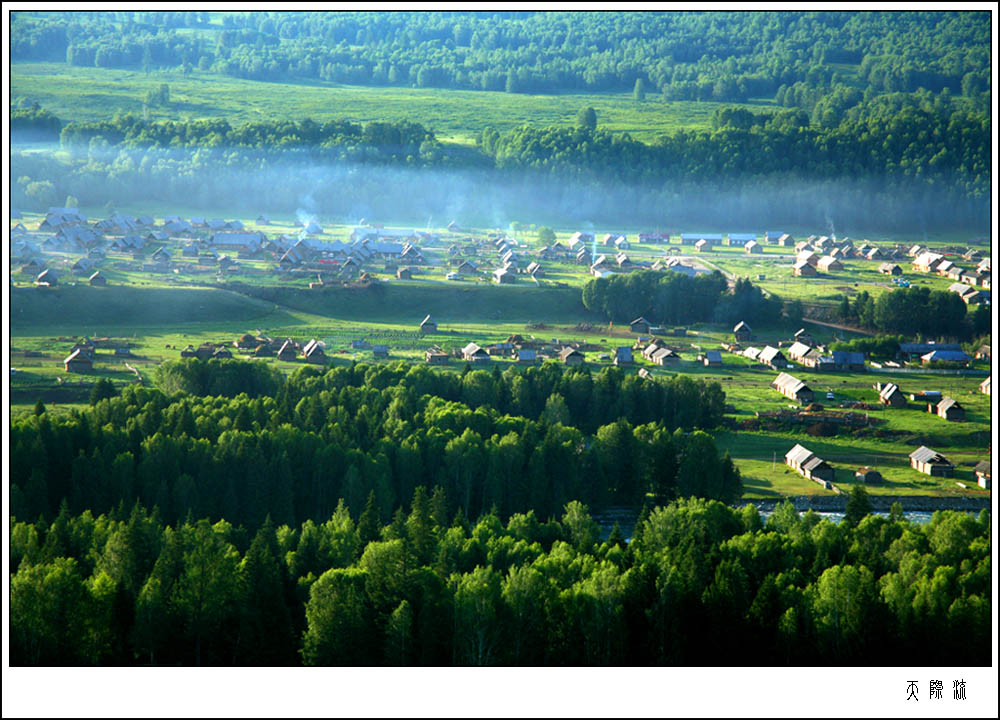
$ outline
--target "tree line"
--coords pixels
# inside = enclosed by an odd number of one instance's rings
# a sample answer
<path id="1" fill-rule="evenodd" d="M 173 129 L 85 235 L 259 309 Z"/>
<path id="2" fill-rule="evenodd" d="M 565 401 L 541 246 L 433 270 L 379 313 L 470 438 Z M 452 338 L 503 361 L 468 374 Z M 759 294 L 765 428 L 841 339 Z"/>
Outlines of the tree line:
<path id="1" fill-rule="evenodd" d="M 844 295 L 836 311 L 841 320 L 883 333 L 909 336 L 938 337 L 952 338 L 963 341 L 989 333 L 991 326 L 991 316 L 989 306 L 982 304 L 968 305 L 954 292 L 943 290 L 935 290 L 922 286 L 914 286 L 907 288 L 898 288 L 874 297 L 866 290 L 859 292 L 852 299 Z"/>
<path id="2" fill-rule="evenodd" d="M 12 59 L 61 61 L 72 65 L 140 69 L 177 68 L 266 81 L 317 80 L 375 86 L 406 86 L 518 92 L 630 92 L 640 83 L 669 100 L 741 102 L 751 98 L 771 98 L 811 111 L 824 97 L 852 87 L 867 99 L 884 93 L 918 91 L 960 93 L 986 110 L 989 106 L 990 15 L 982 12 L 648 13 L 479 12 L 475 13 L 224 13 L 220 28 L 202 13 L 121 12 L 117 13 L 16 13 L 12 20 Z"/>
<path id="3" fill-rule="evenodd" d="M 654 143 L 639 142 L 626 133 L 614 133 L 581 125 L 540 127 L 526 125 L 503 133 L 486 127 L 477 138 L 477 146 L 500 168 L 535 169 L 570 177 L 594 172 L 624 183 L 685 178 L 704 178 L 718 181 L 739 178 L 796 176 L 800 178 L 873 178 L 882 182 L 900 180 L 935 186 L 954 184 L 957 197 L 981 199 L 989 195 L 991 126 L 988 114 L 907 102 L 899 104 L 874 103 L 863 111 L 838 116 L 839 122 L 829 127 L 811 125 L 802 110 L 755 113 L 741 109 L 719 111 L 715 117 L 716 128 L 710 131 L 679 130 L 661 135 Z"/>
<path id="4" fill-rule="evenodd" d="M 139 502 L 172 525 L 191 514 L 257 529 L 269 515 L 278 525 L 327 518 L 342 497 L 349 511 L 358 515 L 373 492 L 379 519 L 387 522 L 418 486 L 440 489 L 449 514 L 461 510 L 474 517 L 494 509 L 501 518 L 530 509 L 546 518 L 574 498 L 600 510 L 611 505 L 637 507 L 652 497 L 658 502 L 691 495 L 733 502 L 743 493 L 740 475 L 728 455 L 721 456 L 707 430 L 720 424 L 726 403 L 720 385 L 686 377 L 649 380 L 608 368 L 593 374 L 587 368 L 564 370 L 555 361 L 527 370 L 446 372 L 403 364 L 301 369 L 271 395 L 273 379 L 262 369 L 255 398 L 242 391 L 243 365 L 264 365 L 240 360 L 199 360 L 191 358 L 162 364 L 157 380 L 172 392 L 127 385 L 118 397 L 98 392 L 91 408 L 51 418 L 40 404 L 35 413 L 14 420 L 11 427 L 11 488 L 13 512 L 20 517 L 51 517 L 65 500 L 70 511 L 104 513 Z M 230 395 L 198 396 L 182 392 L 201 388 Z"/>
<path id="5" fill-rule="evenodd" d="M 898 505 L 887 519 L 855 508 L 840 525 L 810 512 L 800 516 L 789 502 L 779 506 L 765 523 L 754 506 L 736 510 L 716 501 L 682 500 L 641 513 L 629 543 L 616 525 L 605 541 L 585 505 L 570 500 L 557 517 L 542 521 L 534 511 L 514 514 L 505 523 L 495 514 L 449 516 L 440 493 L 418 487 L 389 523 L 377 523 L 372 501 L 357 515 L 340 503 L 324 520 L 276 525 L 267 519 L 257 530 L 203 519 L 167 523 L 138 504 L 106 513 L 71 513 L 65 505 L 51 521 L 10 518 L 10 657 L 12 665 L 525 665 L 870 665 L 986 665 L 990 662 L 991 585 L 990 516 L 940 511 L 924 526 L 903 520 Z"/>
<path id="6" fill-rule="evenodd" d="M 605 314 L 611 321 L 628 322 L 640 316 L 655 324 L 685 324 L 699 322 L 715 322 L 727 324 L 743 320 L 764 325 L 773 323 L 781 318 L 783 304 L 779 298 L 765 295 L 747 279 L 739 278 L 730 293 L 726 280 L 718 271 L 692 276 L 677 273 L 648 270 L 591 279 L 584 284 L 582 291 L 582 302 L 587 309 Z"/>

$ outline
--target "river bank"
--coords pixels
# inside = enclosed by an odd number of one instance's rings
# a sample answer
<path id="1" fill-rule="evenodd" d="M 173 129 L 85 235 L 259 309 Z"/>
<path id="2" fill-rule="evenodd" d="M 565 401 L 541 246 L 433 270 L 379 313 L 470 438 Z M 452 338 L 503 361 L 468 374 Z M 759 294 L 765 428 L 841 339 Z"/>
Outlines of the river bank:
<path id="1" fill-rule="evenodd" d="M 978 511 L 984 509 L 991 511 L 991 497 L 952 497 L 868 495 L 872 510 L 876 512 L 888 512 L 893 504 L 898 502 L 905 511 L 933 512 L 939 510 Z M 793 506 L 800 511 L 812 510 L 830 512 L 843 512 L 846 508 L 849 495 L 844 494 L 835 496 L 791 496 L 779 499 L 739 501 L 733 507 L 755 506 L 762 511 L 770 511 L 787 500 L 792 502 Z"/>

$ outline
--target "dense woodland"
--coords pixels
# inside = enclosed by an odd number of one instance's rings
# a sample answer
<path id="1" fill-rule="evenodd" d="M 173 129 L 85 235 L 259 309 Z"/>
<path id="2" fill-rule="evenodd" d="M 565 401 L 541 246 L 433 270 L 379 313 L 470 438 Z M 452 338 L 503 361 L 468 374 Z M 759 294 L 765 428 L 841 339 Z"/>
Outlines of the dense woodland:
<path id="1" fill-rule="evenodd" d="M 612 321 L 627 322 L 641 316 L 655 324 L 686 324 L 700 322 L 734 323 L 740 320 L 767 325 L 780 319 L 783 307 L 781 300 L 774 296 L 767 297 L 747 279 L 739 278 L 730 293 L 725 278 L 717 271 L 692 277 L 675 273 L 663 273 L 656 271 L 637 271 L 604 278 L 594 278 L 586 282 L 582 291 L 582 302 L 587 309 L 602 313 Z"/>
<path id="2" fill-rule="evenodd" d="M 71 513 L 65 505 L 52 522 L 11 520 L 10 647 L 12 665 L 265 665 L 710 665 L 866 665 L 984 666 L 990 664 L 991 572 L 989 516 L 940 511 L 926 526 L 865 514 L 863 497 L 839 526 L 810 512 L 801 517 L 788 502 L 764 524 L 753 505 L 737 511 L 716 501 L 688 500 L 644 512 L 628 545 L 616 529 L 604 543 L 585 506 L 569 501 L 557 519 L 543 521 L 532 511 L 512 515 L 506 523 L 490 512 L 471 522 L 461 514 L 451 520 L 437 491 L 430 497 L 421 485 L 389 525 L 377 524 L 371 503 L 358 517 L 341 504 L 324 520 L 277 526 L 268 519 L 255 531 L 224 521 L 193 520 L 171 523 L 137 505 L 105 514 Z"/>
<path id="3" fill-rule="evenodd" d="M 420 485 L 439 490 L 449 516 L 460 509 L 472 518 L 493 510 L 502 518 L 531 509 L 545 519 L 575 498 L 598 510 L 691 496 L 734 502 L 742 493 L 739 473 L 728 456 L 721 457 L 708 430 L 720 424 L 726 400 L 719 384 L 681 376 L 667 380 L 641 379 L 611 367 L 596 373 L 551 362 L 537 368 L 449 373 L 403 363 L 328 369 L 304 368 L 285 381 L 268 364 L 238 360 L 201 361 L 191 358 L 163 364 L 158 373 L 161 390 L 127 386 L 120 396 L 103 398 L 96 390 L 91 409 L 51 418 L 45 412 L 13 421 L 11 429 L 11 512 L 19 518 L 53 517 L 64 500 L 73 514 L 88 510 L 102 514 L 138 501 L 170 525 L 189 516 L 220 519 L 256 530 L 268 515 L 278 525 L 327 519 L 341 497 L 356 518 L 373 491 L 379 520 L 387 523 Z"/>
<path id="4" fill-rule="evenodd" d="M 12 60 L 61 60 L 73 65 L 137 69 L 178 68 L 267 81 L 318 80 L 373 86 L 397 85 L 516 92 L 605 91 L 661 92 L 668 99 L 735 101 L 765 97 L 812 112 L 825 98 L 847 93 L 854 104 L 881 93 L 926 90 L 964 95 L 988 109 L 991 16 L 986 12 L 891 12 L 591 13 L 565 12 L 391 13 L 373 12 L 225 13 L 219 28 L 206 12 L 118 12 L 114 13 L 18 13 L 13 16 Z"/>
<path id="5" fill-rule="evenodd" d="M 884 333 L 898 334 L 907 336 L 946 337 L 964 341 L 990 333 L 991 317 L 990 307 L 984 304 L 968 305 L 954 292 L 913 286 L 908 288 L 900 288 L 881 294 L 875 299 L 865 290 L 856 294 L 853 299 L 844 296 L 838 308 L 838 315 L 841 320 Z"/>

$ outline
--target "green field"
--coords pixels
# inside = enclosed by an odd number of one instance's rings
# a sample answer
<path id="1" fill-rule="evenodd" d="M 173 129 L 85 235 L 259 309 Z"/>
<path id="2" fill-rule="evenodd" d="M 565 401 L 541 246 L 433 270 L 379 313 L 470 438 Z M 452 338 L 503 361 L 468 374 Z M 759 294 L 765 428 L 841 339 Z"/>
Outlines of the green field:
<path id="1" fill-rule="evenodd" d="M 96 121 L 110 118 L 116 113 L 142 114 L 145 94 L 166 82 L 170 88 L 170 106 L 149 108 L 150 119 L 185 120 L 203 118 L 226 118 L 231 124 L 278 119 L 350 120 L 358 122 L 414 120 L 433 130 L 440 140 L 470 145 L 482 128 L 491 127 L 503 131 L 523 125 L 574 125 L 579 109 L 590 106 L 597 111 L 599 128 L 630 133 L 636 139 L 649 142 L 661 134 L 680 129 L 708 129 L 717 107 L 734 107 L 734 103 L 665 101 L 652 92 L 643 103 L 635 101 L 630 93 L 534 95 L 502 92 L 395 87 L 372 87 L 303 82 L 276 83 L 248 80 L 198 72 L 185 76 L 179 72 L 159 71 L 148 74 L 133 71 L 76 67 L 60 63 L 21 63 L 12 64 L 10 95 L 13 104 L 21 99 L 34 101 L 66 121 Z M 757 110 L 769 102 L 744 105 Z"/>

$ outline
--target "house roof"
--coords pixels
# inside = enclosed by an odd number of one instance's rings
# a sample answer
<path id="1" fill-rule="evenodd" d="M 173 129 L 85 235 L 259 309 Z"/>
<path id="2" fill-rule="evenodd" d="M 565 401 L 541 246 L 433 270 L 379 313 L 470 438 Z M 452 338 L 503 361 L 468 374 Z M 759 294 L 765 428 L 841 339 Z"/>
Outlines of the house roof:
<path id="1" fill-rule="evenodd" d="M 961 405 L 953 398 L 946 396 L 937 404 L 937 412 L 943 412 L 952 408 L 963 409 Z"/>
<path id="2" fill-rule="evenodd" d="M 944 343 L 900 343 L 900 352 L 910 354 L 922 354 L 936 350 L 961 350 L 960 344 Z"/>
<path id="3" fill-rule="evenodd" d="M 883 386 L 879 393 L 879 398 L 887 399 L 896 393 L 901 391 L 898 385 L 894 383 L 888 383 Z"/>
<path id="4" fill-rule="evenodd" d="M 796 394 L 802 390 L 809 391 L 810 389 L 804 382 L 786 373 L 782 372 L 772 382 L 772 386 L 777 389 Z"/>
<path id="5" fill-rule="evenodd" d="M 761 352 L 758 359 L 766 363 L 771 363 L 780 357 L 784 359 L 784 356 L 779 349 L 771 346 L 766 346 Z"/>
<path id="6" fill-rule="evenodd" d="M 922 446 L 908 455 L 911 459 L 921 463 L 951 464 L 943 455 L 925 446 Z"/>
<path id="7" fill-rule="evenodd" d="M 935 350 L 921 356 L 921 360 L 930 362 L 935 361 L 958 362 L 967 362 L 972 359 L 963 351 L 943 350 Z"/>
<path id="8" fill-rule="evenodd" d="M 800 466 L 814 456 L 814 454 L 802 445 L 797 444 L 787 452 L 785 456 L 785 460 L 790 460 Z"/>
<path id="9" fill-rule="evenodd" d="M 576 355 L 582 357 L 584 355 L 577 350 L 571 347 L 564 347 L 559 353 L 558 355 L 560 359 L 564 360 L 569 357 Z"/>
<path id="10" fill-rule="evenodd" d="M 420 326 L 422 326 L 432 324 L 436 325 L 435 321 L 433 321 L 430 314 L 428 314 L 423 320 L 420 324 Z"/>
<path id="11" fill-rule="evenodd" d="M 463 355 L 472 355 L 476 354 L 485 353 L 486 351 L 481 347 L 473 342 L 471 342 L 462 349 Z"/>
<path id="12" fill-rule="evenodd" d="M 733 328 L 733 332 L 736 332 L 742 330 L 750 331 L 751 330 L 750 326 L 743 321 L 741 321 Z"/>
<path id="13" fill-rule="evenodd" d="M 865 361 L 864 352 L 844 351 L 833 351 L 832 354 L 834 362 L 839 365 L 864 365 Z"/>
<path id="14" fill-rule="evenodd" d="M 804 343 L 797 341 L 788 348 L 788 355 L 794 358 L 801 357 L 808 353 L 812 348 Z"/>

